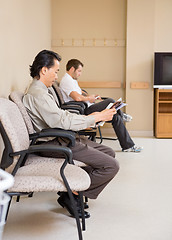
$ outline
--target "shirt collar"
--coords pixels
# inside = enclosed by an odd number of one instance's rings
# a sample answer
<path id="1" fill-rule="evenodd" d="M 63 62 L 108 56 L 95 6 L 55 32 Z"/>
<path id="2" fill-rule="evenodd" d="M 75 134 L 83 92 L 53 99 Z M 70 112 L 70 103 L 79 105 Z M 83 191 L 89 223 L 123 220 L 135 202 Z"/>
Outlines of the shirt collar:
<path id="1" fill-rule="evenodd" d="M 48 89 L 42 81 L 41 83 L 41 81 L 34 78 L 33 80 L 33 84 L 36 88 L 37 85 L 38 87 L 43 89 L 47 91 L 48 93 Z"/>
<path id="2" fill-rule="evenodd" d="M 68 73 L 64 74 L 69 78 L 72 78 L 70 79 L 74 80 Z"/>

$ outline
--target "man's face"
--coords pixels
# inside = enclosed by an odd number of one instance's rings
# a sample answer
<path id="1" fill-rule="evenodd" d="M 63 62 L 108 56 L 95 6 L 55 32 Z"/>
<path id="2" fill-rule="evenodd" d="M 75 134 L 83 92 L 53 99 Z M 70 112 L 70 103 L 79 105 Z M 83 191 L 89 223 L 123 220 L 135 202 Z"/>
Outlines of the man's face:
<path id="1" fill-rule="evenodd" d="M 73 68 L 74 70 L 72 74 L 72 78 L 76 80 L 79 78 L 82 72 L 82 67 L 80 64 L 79 67 L 76 69 Z"/>
<path id="2" fill-rule="evenodd" d="M 55 81 L 56 80 L 58 79 L 58 75 L 59 67 L 60 64 L 58 60 L 54 60 L 54 65 L 48 69 L 47 67 L 44 67 L 43 71 L 44 73 L 44 81 L 43 79 L 44 84 L 48 87 L 51 87 Z"/>

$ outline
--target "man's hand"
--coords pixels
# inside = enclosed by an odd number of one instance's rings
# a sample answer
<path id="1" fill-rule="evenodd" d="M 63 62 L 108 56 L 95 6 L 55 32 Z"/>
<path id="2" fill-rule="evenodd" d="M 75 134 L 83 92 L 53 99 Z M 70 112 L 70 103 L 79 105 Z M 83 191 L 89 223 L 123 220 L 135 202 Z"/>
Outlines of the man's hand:
<path id="1" fill-rule="evenodd" d="M 92 103 L 94 103 L 96 99 L 96 95 L 90 95 L 87 97 L 89 102 Z"/>
<path id="2" fill-rule="evenodd" d="M 101 97 L 98 95 L 96 95 L 95 97 L 96 101 L 97 99 L 100 100 L 101 100 Z"/>
<path id="3" fill-rule="evenodd" d="M 116 113 L 117 112 L 115 108 L 111 108 L 113 109 L 106 109 L 100 112 L 95 112 L 89 115 L 94 115 L 95 119 L 95 122 L 106 121 L 111 121 L 113 117 L 114 113 L 115 115 Z"/>
<path id="4" fill-rule="evenodd" d="M 92 94 L 94 95 L 88 95 L 87 93 L 83 92 L 82 91 L 82 95 L 75 91 L 72 91 L 69 96 L 75 101 L 89 101 L 90 103 L 94 103 L 96 99 L 100 99 L 101 101 L 101 97 L 98 95 Z"/>
<path id="5" fill-rule="evenodd" d="M 89 102 L 94 103 L 96 99 L 97 101 L 97 99 L 101 100 L 101 97 L 98 95 L 89 95 L 88 98 L 89 98 Z"/>

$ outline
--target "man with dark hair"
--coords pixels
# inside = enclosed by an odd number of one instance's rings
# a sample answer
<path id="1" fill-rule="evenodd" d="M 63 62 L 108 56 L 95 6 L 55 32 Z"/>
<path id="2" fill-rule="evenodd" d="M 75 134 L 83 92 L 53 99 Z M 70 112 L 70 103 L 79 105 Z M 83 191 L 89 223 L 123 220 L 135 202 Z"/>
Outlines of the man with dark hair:
<path id="1" fill-rule="evenodd" d="M 65 102 L 72 101 L 72 100 L 77 101 L 85 101 L 88 105 L 88 106 L 85 111 L 85 114 L 88 115 L 95 112 L 99 112 L 105 109 L 109 104 L 110 103 L 114 103 L 115 101 L 114 99 L 110 98 L 108 98 L 104 100 L 97 103 L 95 103 L 96 98 L 97 99 L 101 99 L 101 97 L 97 95 L 89 95 L 84 92 L 83 91 L 79 86 L 77 81 L 81 74 L 82 73 L 83 63 L 80 61 L 76 59 L 73 59 L 69 60 L 66 66 L 66 73 L 60 82 L 60 87 L 62 91 L 63 97 Z M 123 114 L 121 110 L 118 110 L 116 115 L 115 113 L 111 122 L 118 139 L 122 149 L 122 151 L 127 152 L 140 152 L 142 148 L 140 147 L 135 146 L 135 145 L 128 132 L 123 122 L 124 112 Z"/>
<path id="2" fill-rule="evenodd" d="M 35 58 L 33 63 L 30 67 L 30 74 L 32 78 L 35 78 L 35 76 L 38 80 L 40 77 L 40 71 L 43 67 L 47 67 L 47 69 L 51 68 L 54 64 L 54 59 L 58 60 L 60 63 L 61 59 L 61 56 L 54 52 L 52 51 L 44 50 L 42 51 L 38 54 L 37 55 Z"/>
<path id="3" fill-rule="evenodd" d="M 73 59 L 69 60 L 66 66 L 66 71 L 68 71 L 73 67 L 76 69 L 80 68 L 78 67 L 80 66 L 84 67 L 83 63 L 80 61 L 76 59 Z"/>
<path id="4" fill-rule="evenodd" d="M 58 103 L 49 92 L 49 90 L 54 82 L 58 78 L 57 74 L 59 69 L 61 58 L 58 54 L 51 51 L 43 50 L 35 57 L 33 64 L 30 67 L 30 74 L 33 78 L 33 81 L 23 99 L 23 102 L 31 118 L 35 130 L 40 131 L 45 128 L 59 128 L 76 131 L 93 126 L 100 121 L 107 121 L 111 120 L 116 111 L 114 108 L 91 114 L 87 116 L 76 114 L 60 109 Z M 108 147 L 89 140 L 85 137 L 81 138 L 77 135 L 75 146 L 71 148 L 73 155 L 73 159 L 83 162 L 88 166 L 84 168 L 88 173 L 91 180 L 91 186 L 84 192 L 84 196 L 92 199 L 96 199 L 100 193 L 113 178 L 117 173 L 119 169 L 119 165 L 115 158 L 115 154 L 113 150 Z M 67 193 L 62 193 L 58 200 L 59 204 L 66 208 L 73 216 L 73 210 L 70 203 L 69 197 Z M 45 143 L 47 144 L 62 145 L 67 146 L 68 143 L 66 139 L 54 138 Z M 77 193 L 74 193 L 74 197 L 77 203 L 78 199 Z M 80 217 L 81 215 L 81 209 L 78 204 L 78 211 Z M 57 157 L 59 156 L 52 152 L 51 157 Z M 85 216 L 87 219 L 90 215 L 85 211 Z M 49 156 L 49 153 L 44 153 L 44 156 Z"/>

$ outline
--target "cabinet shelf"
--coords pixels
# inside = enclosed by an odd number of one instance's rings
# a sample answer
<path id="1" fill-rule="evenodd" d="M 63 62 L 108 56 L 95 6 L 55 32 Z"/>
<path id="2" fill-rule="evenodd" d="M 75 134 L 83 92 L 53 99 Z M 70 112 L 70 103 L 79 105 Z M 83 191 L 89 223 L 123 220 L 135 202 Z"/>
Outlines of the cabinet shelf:
<path id="1" fill-rule="evenodd" d="M 172 103 L 172 100 L 160 100 L 157 102 L 162 103 Z"/>
<path id="2" fill-rule="evenodd" d="M 162 113 L 172 113 L 172 103 L 163 103 L 159 102 L 159 111 L 157 112 Z"/>
<path id="3" fill-rule="evenodd" d="M 172 116 L 172 113 L 159 113 L 160 116 Z"/>
<path id="4" fill-rule="evenodd" d="M 170 101 L 171 100 L 172 102 L 172 94 L 171 90 L 166 90 L 156 89 L 159 90 L 159 101 Z"/>

